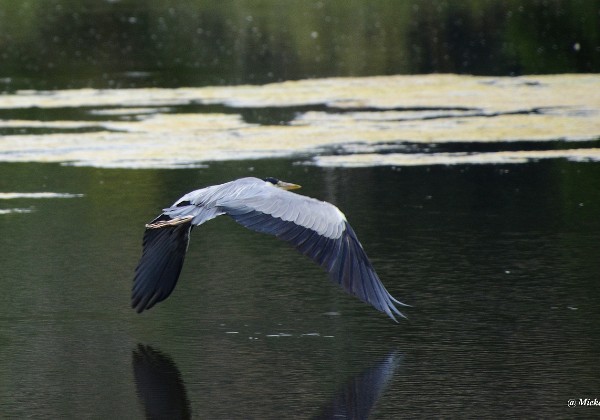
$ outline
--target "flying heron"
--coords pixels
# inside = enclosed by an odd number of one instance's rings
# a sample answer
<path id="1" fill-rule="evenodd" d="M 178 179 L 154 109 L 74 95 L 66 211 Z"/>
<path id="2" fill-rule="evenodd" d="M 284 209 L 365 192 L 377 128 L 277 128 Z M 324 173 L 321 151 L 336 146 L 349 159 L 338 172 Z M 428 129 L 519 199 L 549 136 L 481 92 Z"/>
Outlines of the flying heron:
<path id="1" fill-rule="evenodd" d="M 183 196 L 156 218 L 146 225 L 143 241 L 143 253 L 136 269 L 132 292 L 132 306 L 139 313 L 166 299 L 174 289 L 182 269 L 192 227 L 224 214 L 248 229 L 273 235 L 291 244 L 326 270 L 331 280 L 340 285 L 346 292 L 384 312 L 396 322 L 395 314 L 404 317 L 394 304 L 407 306 L 391 296 L 381 282 L 356 235 L 343 214 L 337 207 L 329 203 L 290 192 L 300 186 L 270 177 L 265 179 L 246 177 L 222 184 L 195 190 Z"/>

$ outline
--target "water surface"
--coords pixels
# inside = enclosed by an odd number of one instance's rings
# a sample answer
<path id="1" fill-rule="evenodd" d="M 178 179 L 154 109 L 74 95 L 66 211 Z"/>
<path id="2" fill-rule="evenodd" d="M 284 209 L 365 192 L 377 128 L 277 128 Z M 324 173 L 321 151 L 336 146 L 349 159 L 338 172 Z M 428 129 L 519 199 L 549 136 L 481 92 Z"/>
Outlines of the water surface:
<path id="1" fill-rule="evenodd" d="M 292 165 L 292 161 L 271 159 L 214 164 L 208 169 L 152 170 L 97 169 L 34 163 L 2 163 L 2 189 L 8 191 L 61 193 L 74 196 L 23 197 L 1 200 L 2 208 L 30 208 L 31 212 L 0 214 L 3 282 L 0 355 L 2 412 L 4 416 L 64 417 L 83 416 L 143 417 L 147 412 L 146 389 L 159 393 L 158 403 L 201 418 L 267 418 L 319 416 L 347 399 L 347 386 L 353 381 L 378 383 L 363 389 L 360 410 L 368 410 L 374 418 L 439 414 L 457 415 L 543 415 L 567 410 L 567 399 L 594 394 L 599 379 L 593 368 L 597 357 L 600 296 L 594 291 L 600 268 L 596 257 L 599 207 L 598 165 L 555 160 L 520 165 L 334 169 Z M 414 306 L 406 310 L 410 319 L 396 324 L 368 306 L 340 292 L 319 268 L 276 239 L 247 231 L 224 217 L 195 230 L 180 284 L 169 299 L 141 316 L 129 308 L 130 281 L 140 253 L 143 224 L 165 205 L 192 188 L 236 178 L 250 173 L 276 175 L 304 185 L 300 192 L 336 203 L 348 216 L 386 286 L 394 296 Z M 143 358 L 157 358 L 163 367 L 142 381 L 139 371 Z M 177 382 L 161 395 L 160 383 Z M 380 366 L 392 354 L 396 362 L 384 368 Z M 145 384 L 156 379 L 158 388 Z"/>

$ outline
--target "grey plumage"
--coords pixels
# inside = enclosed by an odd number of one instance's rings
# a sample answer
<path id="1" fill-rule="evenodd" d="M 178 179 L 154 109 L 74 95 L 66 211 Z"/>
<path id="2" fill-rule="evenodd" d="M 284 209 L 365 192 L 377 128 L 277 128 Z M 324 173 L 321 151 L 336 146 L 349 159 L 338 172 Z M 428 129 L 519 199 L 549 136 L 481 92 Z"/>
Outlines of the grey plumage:
<path id="1" fill-rule="evenodd" d="M 404 316 L 394 304 L 404 305 L 389 294 L 379 279 L 359 241 L 342 212 L 332 204 L 286 191 L 300 187 L 271 178 L 264 180 L 249 177 L 193 191 L 182 197 L 146 226 L 143 243 L 143 254 L 136 269 L 132 292 L 132 306 L 140 313 L 168 297 L 176 285 L 184 260 L 192 228 L 225 213 L 238 223 L 252 230 L 273 235 L 291 244 L 326 270 L 332 281 L 338 284 L 347 292 L 370 304 L 396 321 L 394 314 Z"/>

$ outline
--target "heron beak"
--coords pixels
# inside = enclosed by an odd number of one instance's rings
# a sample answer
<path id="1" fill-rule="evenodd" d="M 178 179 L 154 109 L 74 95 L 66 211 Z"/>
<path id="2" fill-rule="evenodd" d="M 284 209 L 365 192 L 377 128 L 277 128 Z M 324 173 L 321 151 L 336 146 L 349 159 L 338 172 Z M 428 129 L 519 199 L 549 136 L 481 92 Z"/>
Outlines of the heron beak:
<path id="1" fill-rule="evenodd" d="M 292 190 L 301 188 L 301 186 L 296 184 L 279 181 L 276 186 L 284 190 Z"/>

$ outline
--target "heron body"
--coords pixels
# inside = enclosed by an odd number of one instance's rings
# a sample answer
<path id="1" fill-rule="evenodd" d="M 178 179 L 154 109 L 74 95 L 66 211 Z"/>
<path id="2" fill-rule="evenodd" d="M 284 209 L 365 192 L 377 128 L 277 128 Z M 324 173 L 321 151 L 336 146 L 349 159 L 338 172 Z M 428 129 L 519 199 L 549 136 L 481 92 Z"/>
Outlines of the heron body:
<path id="1" fill-rule="evenodd" d="M 143 253 L 135 272 L 132 294 L 132 307 L 141 312 L 150 308 L 170 295 L 180 275 L 193 226 L 200 225 L 220 215 L 228 215 L 235 221 L 248 229 L 273 235 L 291 244 L 326 270 L 331 280 L 339 285 L 348 293 L 384 312 L 394 320 L 396 315 L 404 316 L 394 304 L 404 305 L 389 294 L 381 282 L 356 235 L 341 211 L 332 204 L 290 192 L 300 186 L 283 182 L 273 178 L 260 179 L 249 177 L 192 191 L 182 197 L 146 226 L 143 242 Z"/>

